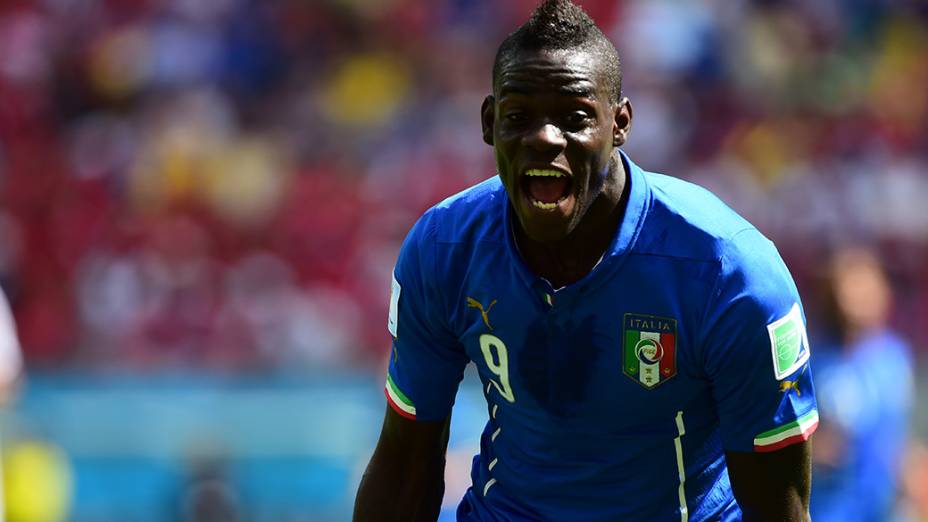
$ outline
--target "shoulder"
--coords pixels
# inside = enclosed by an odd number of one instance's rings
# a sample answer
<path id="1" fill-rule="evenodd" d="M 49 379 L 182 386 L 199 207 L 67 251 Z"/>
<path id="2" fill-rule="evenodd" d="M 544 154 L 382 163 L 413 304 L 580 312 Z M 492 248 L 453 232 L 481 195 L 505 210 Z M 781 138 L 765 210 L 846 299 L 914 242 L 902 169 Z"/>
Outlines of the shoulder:
<path id="1" fill-rule="evenodd" d="M 497 175 L 449 197 L 427 210 L 413 229 L 429 241 L 440 243 L 464 244 L 484 241 L 493 242 L 502 242 L 504 238 L 502 234 L 506 206 L 508 201 L 506 192 Z"/>
<path id="2" fill-rule="evenodd" d="M 707 189 L 683 180 L 656 173 L 644 173 L 643 177 L 649 188 L 649 213 L 635 250 L 639 253 L 667 256 L 714 264 L 717 298 L 724 294 L 733 299 L 739 296 L 762 301 L 776 301 L 779 306 L 786 305 L 786 311 L 798 300 L 798 294 L 791 276 L 774 244 L 749 222 L 733 210 Z"/>
<path id="3" fill-rule="evenodd" d="M 733 210 L 713 193 L 700 185 L 674 177 L 659 173 L 645 172 L 645 176 L 650 187 L 656 207 L 655 208 L 684 219 L 688 224 L 718 235 L 730 235 L 746 228 L 753 228 L 751 224 Z"/>
<path id="4" fill-rule="evenodd" d="M 717 262 L 728 270 L 737 268 L 749 270 L 759 268 L 771 262 L 780 263 L 781 261 L 774 244 L 753 225 L 708 190 L 696 184 L 662 174 L 645 172 L 644 177 L 650 189 L 650 208 L 644 230 L 636 250 L 643 252 Z"/>
<path id="5" fill-rule="evenodd" d="M 459 271 L 475 253 L 479 244 L 503 244 L 505 240 L 503 223 L 505 219 L 507 196 L 498 176 L 494 176 L 444 200 L 427 210 L 416 222 L 405 238 L 398 257 L 395 271 L 398 278 L 409 279 L 411 274 L 417 274 L 426 281 L 438 279 L 446 280 Z"/>
<path id="6" fill-rule="evenodd" d="M 650 208 L 643 235 L 639 241 L 639 249 L 658 253 L 703 259 L 719 259 L 732 244 L 745 241 L 743 232 L 757 231 L 755 227 L 729 207 L 710 191 L 698 185 L 666 175 L 646 172 L 644 178 L 650 189 Z"/>
<path id="7" fill-rule="evenodd" d="M 866 368 L 870 372 L 877 372 L 879 368 L 890 369 L 898 381 L 904 380 L 903 376 L 911 371 L 914 362 L 911 348 L 907 341 L 895 332 L 887 328 L 883 328 L 866 334 L 853 345 L 851 358 L 857 366 Z"/>

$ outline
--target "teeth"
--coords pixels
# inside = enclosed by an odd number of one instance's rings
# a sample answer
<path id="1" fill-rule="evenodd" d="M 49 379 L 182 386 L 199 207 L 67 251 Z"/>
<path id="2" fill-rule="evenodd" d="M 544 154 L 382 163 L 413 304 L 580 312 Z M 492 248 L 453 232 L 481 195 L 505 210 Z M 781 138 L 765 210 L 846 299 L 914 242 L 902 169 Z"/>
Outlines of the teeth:
<path id="1" fill-rule="evenodd" d="M 532 200 L 532 204 L 536 207 L 540 209 L 547 210 L 553 210 L 557 208 L 557 203 L 546 203 L 535 200 Z"/>
<path id="2" fill-rule="evenodd" d="M 550 177 L 562 177 L 566 175 L 558 170 L 548 169 L 530 169 L 525 172 L 525 175 L 529 176 Z"/>

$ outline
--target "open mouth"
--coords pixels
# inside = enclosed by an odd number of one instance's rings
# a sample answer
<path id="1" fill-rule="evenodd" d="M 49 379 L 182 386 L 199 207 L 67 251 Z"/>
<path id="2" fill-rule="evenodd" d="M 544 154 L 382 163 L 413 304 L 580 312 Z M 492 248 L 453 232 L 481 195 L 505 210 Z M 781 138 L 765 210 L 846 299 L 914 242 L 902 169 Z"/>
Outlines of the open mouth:
<path id="1" fill-rule="evenodd" d="M 571 195 L 572 183 L 572 178 L 563 172 L 555 169 L 528 169 L 522 177 L 522 187 L 532 205 L 538 209 L 550 211 L 555 210 L 561 202 L 565 200 Z"/>

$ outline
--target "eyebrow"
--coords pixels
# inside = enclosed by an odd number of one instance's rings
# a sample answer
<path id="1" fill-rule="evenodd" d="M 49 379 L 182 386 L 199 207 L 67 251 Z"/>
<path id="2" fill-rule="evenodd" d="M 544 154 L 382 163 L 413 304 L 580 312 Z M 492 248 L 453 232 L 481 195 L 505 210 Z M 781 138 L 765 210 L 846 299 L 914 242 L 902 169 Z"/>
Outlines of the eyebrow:
<path id="1" fill-rule="evenodd" d="M 557 88 L 558 94 L 565 96 L 578 97 L 591 99 L 595 99 L 595 89 L 590 86 L 574 84 L 572 85 L 568 84 Z M 499 94 L 500 98 L 511 95 L 524 96 L 532 96 L 531 90 L 527 90 L 519 87 L 503 86 Z"/>
<path id="2" fill-rule="evenodd" d="M 565 95 L 578 97 L 593 98 L 595 97 L 594 89 L 585 85 L 566 85 L 558 88 L 558 92 Z"/>

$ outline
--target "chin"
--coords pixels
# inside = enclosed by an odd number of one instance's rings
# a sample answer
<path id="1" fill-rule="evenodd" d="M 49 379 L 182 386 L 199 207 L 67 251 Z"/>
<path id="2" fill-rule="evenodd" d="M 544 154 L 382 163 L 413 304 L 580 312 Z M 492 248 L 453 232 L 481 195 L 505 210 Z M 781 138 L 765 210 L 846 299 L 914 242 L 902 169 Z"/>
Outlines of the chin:
<path id="1" fill-rule="evenodd" d="M 551 244 L 557 243 L 563 241 L 569 234 L 565 232 L 548 230 L 534 231 L 525 230 L 525 233 L 530 239 L 538 243 Z"/>
<path id="2" fill-rule="evenodd" d="M 520 224 L 524 234 L 530 239 L 536 242 L 552 244 L 562 241 L 569 236 L 574 227 L 570 226 L 569 221 L 557 220 L 557 222 L 541 223 L 536 219 L 527 219 L 521 218 Z M 537 216 L 532 217 L 537 219 Z"/>

